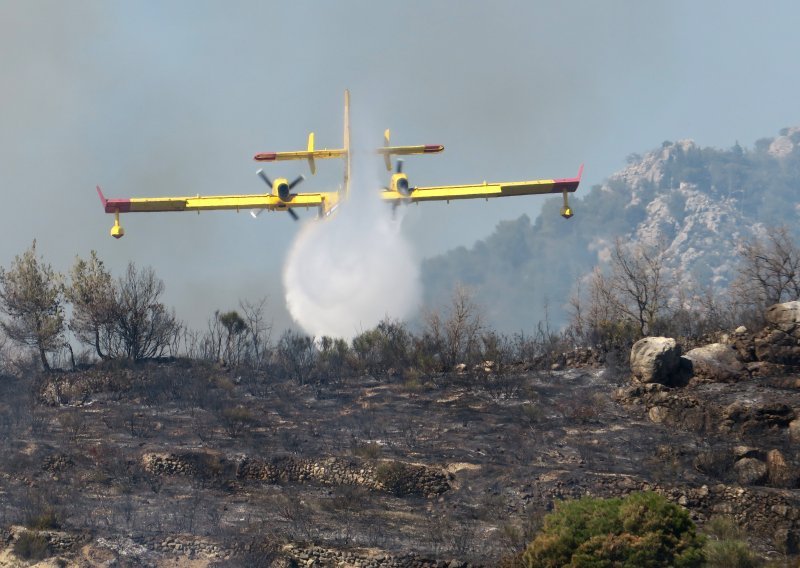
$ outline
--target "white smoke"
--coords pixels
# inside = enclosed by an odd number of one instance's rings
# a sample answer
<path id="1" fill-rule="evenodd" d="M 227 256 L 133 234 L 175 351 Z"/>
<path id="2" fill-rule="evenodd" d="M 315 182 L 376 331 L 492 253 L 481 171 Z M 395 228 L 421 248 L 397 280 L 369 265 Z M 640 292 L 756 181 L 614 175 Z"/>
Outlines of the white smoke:
<path id="1" fill-rule="evenodd" d="M 399 229 L 403 207 L 397 209 L 397 219 L 393 218 L 391 206 L 382 202 L 379 189 L 387 183 L 367 170 L 359 168 L 355 159 L 350 196 L 328 219 L 305 222 L 291 246 L 284 266 L 283 277 L 287 307 L 294 320 L 310 335 L 319 337 L 323 335 L 350 339 L 362 331 L 372 328 L 386 317 L 403 319 L 418 307 L 420 295 L 419 267 L 411 248 Z"/>

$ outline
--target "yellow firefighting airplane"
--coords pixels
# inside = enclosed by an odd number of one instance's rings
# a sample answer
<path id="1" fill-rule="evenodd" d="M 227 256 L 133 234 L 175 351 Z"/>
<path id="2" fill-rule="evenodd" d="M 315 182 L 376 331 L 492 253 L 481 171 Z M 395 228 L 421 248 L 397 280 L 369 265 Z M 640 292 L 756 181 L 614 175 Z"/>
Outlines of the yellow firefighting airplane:
<path id="1" fill-rule="evenodd" d="M 293 208 L 318 208 L 320 219 L 330 215 L 348 195 L 350 186 L 351 165 L 349 108 L 350 102 L 349 91 L 345 91 L 343 148 L 315 150 L 313 131 L 309 134 L 307 149 L 300 151 L 260 153 L 254 156 L 255 161 L 268 162 L 291 160 L 307 160 L 312 174 L 316 173 L 316 159 L 340 158 L 344 159 L 344 179 L 341 191 L 309 193 L 292 193 L 292 189 L 305 179 L 302 175 L 290 182 L 285 178 L 270 179 L 261 169 L 257 173 L 270 188 L 272 193 L 262 194 L 112 199 L 106 198 L 98 185 L 97 191 L 106 213 L 114 214 L 115 218 L 110 233 L 117 240 L 125 234 L 120 222 L 120 213 L 220 210 L 250 210 L 254 217 L 264 210 L 288 212 L 294 219 L 299 219 Z M 391 176 L 389 186 L 382 189 L 381 197 L 395 208 L 403 203 L 427 201 L 448 201 L 458 199 L 489 198 L 522 195 L 563 193 L 561 215 L 568 219 L 574 214 L 568 203 L 568 193 L 575 192 L 580 182 L 583 166 L 575 178 L 466 185 L 423 187 L 411 187 L 407 176 L 402 170 L 402 160 L 398 160 L 395 173 Z M 384 146 L 376 151 L 383 156 L 387 170 L 392 171 L 391 156 L 438 153 L 444 150 L 443 145 L 390 146 L 390 130 L 384 132 Z"/>

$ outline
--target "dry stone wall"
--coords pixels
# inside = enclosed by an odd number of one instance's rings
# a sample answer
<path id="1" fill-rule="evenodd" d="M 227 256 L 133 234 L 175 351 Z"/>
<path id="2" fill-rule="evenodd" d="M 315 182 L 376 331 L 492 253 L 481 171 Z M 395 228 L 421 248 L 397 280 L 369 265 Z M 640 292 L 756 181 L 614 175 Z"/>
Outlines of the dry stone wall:
<path id="1" fill-rule="evenodd" d="M 288 456 L 279 457 L 269 460 L 247 457 L 236 460 L 202 452 L 188 452 L 183 454 L 161 453 L 148 453 L 141 457 L 145 470 L 158 475 L 180 475 L 200 477 L 234 478 L 238 480 L 256 480 L 271 484 L 282 483 L 317 483 L 327 485 L 345 485 L 360 486 L 375 491 L 389 491 L 399 495 L 420 495 L 431 498 L 442 494 L 450 489 L 448 475 L 438 468 L 389 460 L 361 460 L 332 457 L 314 460 Z M 381 473 L 389 468 L 395 475 L 390 478 Z"/>

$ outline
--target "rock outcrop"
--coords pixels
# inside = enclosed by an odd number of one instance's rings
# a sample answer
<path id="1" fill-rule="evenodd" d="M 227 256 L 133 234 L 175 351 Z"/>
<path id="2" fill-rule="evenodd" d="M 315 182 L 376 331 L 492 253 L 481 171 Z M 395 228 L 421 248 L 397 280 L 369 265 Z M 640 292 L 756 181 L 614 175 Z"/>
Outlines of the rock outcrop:
<path id="1" fill-rule="evenodd" d="M 684 357 L 692 362 L 692 372 L 694 377 L 719 382 L 736 381 L 747 375 L 747 370 L 737 355 L 737 351 L 731 346 L 721 343 L 715 343 L 693 349 L 686 353 Z"/>
<path id="2" fill-rule="evenodd" d="M 631 371 L 635 379 L 642 383 L 658 383 L 666 385 L 673 384 L 678 379 L 681 363 L 681 350 L 675 339 L 663 337 L 645 337 L 634 344 L 631 350 L 630 361 Z"/>
<path id="3" fill-rule="evenodd" d="M 785 365 L 800 366 L 800 300 L 772 305 L 766 310 L 765 317 L 767 324 L 765 330 L 754 338 L 754 350 L 756 358 L 760 361 Z"/>

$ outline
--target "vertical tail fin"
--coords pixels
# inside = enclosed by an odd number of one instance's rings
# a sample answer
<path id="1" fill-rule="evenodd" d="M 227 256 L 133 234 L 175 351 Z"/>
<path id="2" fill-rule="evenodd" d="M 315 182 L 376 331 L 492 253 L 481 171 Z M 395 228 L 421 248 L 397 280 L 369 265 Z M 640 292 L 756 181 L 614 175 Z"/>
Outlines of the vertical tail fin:
<path id="1" fill-rule="evenodd" d="M 314 131 L 309 134 L 307 147 L 308 155 L 308 161 L 311 174 L 314 175 L 316 172 L 314 156 L 315 145 L 314 144 Z"/>
<path id="2" fill-rule="evenodd" d="M 350 119 L 349 115 L 350 101 L 350 95 L 349 90 L 345 90 L 344 123 L 344 139 L 343 141 L 345 153 L 344 187 L 343 188 L 345 198 L 348 196 L 350 187 L 351 169 L 351 150 L 350 127 Z"/>

